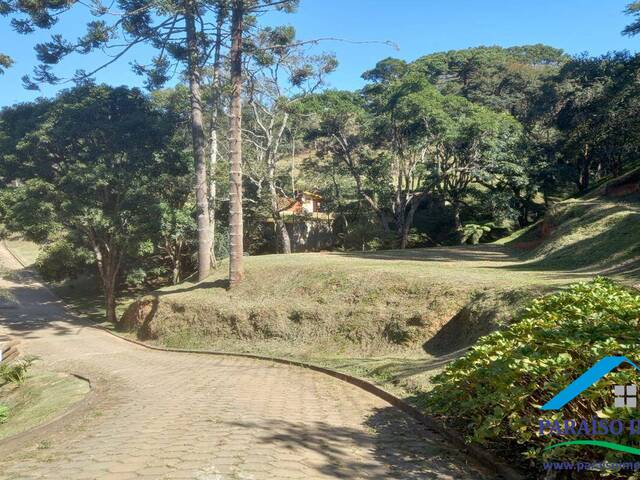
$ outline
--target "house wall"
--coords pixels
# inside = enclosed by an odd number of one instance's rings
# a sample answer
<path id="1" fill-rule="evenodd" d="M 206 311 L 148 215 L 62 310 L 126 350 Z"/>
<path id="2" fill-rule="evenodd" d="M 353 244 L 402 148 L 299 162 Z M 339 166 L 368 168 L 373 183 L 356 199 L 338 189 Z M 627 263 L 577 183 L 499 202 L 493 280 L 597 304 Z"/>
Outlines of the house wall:
<path id="1" fill-rule="evenodd" d="M 292 242 L 292 249 L 294 252 L 317 251 L 330 249 L 334 247 L 336 242 L 336 237 L 333 231 L 331 220 L 322 220 L 298 218 L 293 217 L 291 221 L 287 221 L 286 225 Z"/>

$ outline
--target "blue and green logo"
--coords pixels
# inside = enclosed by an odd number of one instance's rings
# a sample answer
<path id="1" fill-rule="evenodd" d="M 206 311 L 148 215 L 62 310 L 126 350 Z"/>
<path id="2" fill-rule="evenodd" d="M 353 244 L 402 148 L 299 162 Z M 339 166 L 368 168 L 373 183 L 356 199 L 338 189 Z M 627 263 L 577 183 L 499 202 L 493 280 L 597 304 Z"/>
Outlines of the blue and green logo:
<path id="1" fill-rule="evenodd" d="M 539 408 L 544 411 L 552 411 L 561 409 L 579 395 L 617 367 L 625 363 L 640 371 L 640 367 L 626 357 L 622 356 L 608 356 L 601 359 L 565 388 L 546 403 Z M 557 421 L 540 420 L 540 434 L 549 429 L 553 433 L 578 435 L 583 434 L 592 435 L 596 434 L 603 435 L 619 435 L 626 430 L 624 423 L 620 420 L 595 419 L 578 421 L 574 420 L 565 420 L 562 425 Z M 577 445 L 595 446 L 628 453 L 640 456 L 640 449 L 603 440 L 572 440 L 558 443 L 547 447 L 544 450 L 549 450 L 564 446 Z M 637 408 L 637 385 L 615 385 L 613 391 L 615 408 Z M 640 420 L 630 420 L 627 430 L 632 434 L 640 434 Z"/>

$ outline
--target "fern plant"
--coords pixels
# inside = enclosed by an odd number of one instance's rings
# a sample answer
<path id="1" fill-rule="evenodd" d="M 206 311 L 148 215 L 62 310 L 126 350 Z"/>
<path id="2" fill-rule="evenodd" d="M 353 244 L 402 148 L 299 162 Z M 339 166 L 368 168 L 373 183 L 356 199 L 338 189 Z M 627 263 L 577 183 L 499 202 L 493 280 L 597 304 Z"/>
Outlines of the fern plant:
<path id="1" fill-rule="evenodd" d="M 463 225 L 462 230 L 462 243 L 466 243 L 468 242 L 474 245 L 478 244 L 483 235 L 491 230 L 492 224 L 486 224 L 482 225 L 478 224 L 470 224 Z"/>

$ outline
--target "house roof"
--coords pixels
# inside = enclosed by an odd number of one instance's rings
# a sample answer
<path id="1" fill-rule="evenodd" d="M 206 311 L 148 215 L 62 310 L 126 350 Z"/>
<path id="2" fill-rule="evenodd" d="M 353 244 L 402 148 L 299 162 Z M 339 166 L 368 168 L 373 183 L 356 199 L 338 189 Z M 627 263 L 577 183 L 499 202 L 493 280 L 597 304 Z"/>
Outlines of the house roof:
<path id="1" fill-rule="evenodd" d="M 282 211 L 291 208 L 296 204 L 297 200 L 288 198 L 289 197 L 278 197 L 277 199 L 277 203 L 278 211 Z"/>
<path id="2" fill-rule="evenodd" d="M 311 198 L 311 199 L 320 201 L 323 200 L 323 197 L 319 195 L 312 192 L 307 191 L 303 191 L 305 192 L 302 192 L 304 196 Z"/>

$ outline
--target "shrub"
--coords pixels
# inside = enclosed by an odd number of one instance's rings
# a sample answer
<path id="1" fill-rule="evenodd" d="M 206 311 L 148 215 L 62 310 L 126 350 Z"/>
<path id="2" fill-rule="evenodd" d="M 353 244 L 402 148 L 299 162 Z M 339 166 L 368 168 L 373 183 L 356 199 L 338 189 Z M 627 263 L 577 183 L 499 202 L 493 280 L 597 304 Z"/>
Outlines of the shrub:
<path id="1" fill-rule="evenodd" d="M 0 404 L 0 424 L 4 423 L 7 419 L 9 414 L 9 408 L 5 405 Z"/>
<path id="2" fill-rule="evenodd" d="M 12 363 L 4 362 L 0 363 L 0 385 L 3 385 L 7 383 L 23 384 L 26 379 L 28 370 L 37 359 L 37 357 L 29 356 Z"/>
<path id="3" fill-rule="evenodd" d="M 482 225 L 469 223 L 463 226 L 462 233 L 462 238 L 461 243 L 466 243 L 468 242 L 474 245 L 478 244 L 483 235 L 491 231 L 492 224 Z"/>
<path id="4" fill-rule="evenodd" d="M 92 270 L 92 266 L 93 260 L 91 252 L 83 248 L 79 248 L 68 238 L 62 237 L 44 247 L 44 248 L 38 256 L 36 262 L 36 268 L 45 280 L 54 281 L 58 281 L 70 278 L 75 278 L 82 274 Z"/>
<path id="5" fill-rule="evenodd" d="M 543 452 L 544 446 L 575 438 L 567 434 L 561 438 L 538 435 L 538 419 L 588 419 L 596 417 L 630 418 L 633 414 L 632 409 L 611 409 L 613 385 L 635 383 L 636 371 L 632 368 L 621 368 L 609 374 L 559 411 L 545 412 L 538 408 L 604 356 L 626 356 L 635 362 L 640 351 L 640 295 L 603 278 L 597 278 L 591 282 L 572 285 L 565 291 L 535 300 L 525 308 L 516 322 L 507 328 L 484 337 L 463 357 L 450 364 L 444 372 L 434 378 L 434 388 L 425 401 L 425 408 L 433 414 L 441 416 L 468 434 L 469 439 L 509 453 L 517 452 L 539 465 L 541 457 L 585 460 L 620 459 L 624 453 L 586 447 L 565 447 Z M 616 437 L 617 443 L 629 443 L 630 437 Z"/>

